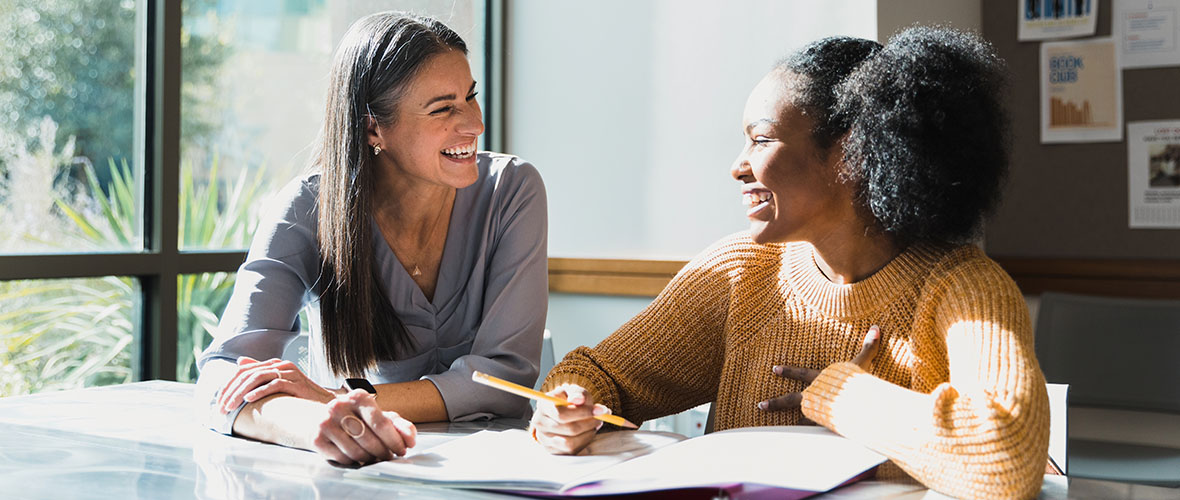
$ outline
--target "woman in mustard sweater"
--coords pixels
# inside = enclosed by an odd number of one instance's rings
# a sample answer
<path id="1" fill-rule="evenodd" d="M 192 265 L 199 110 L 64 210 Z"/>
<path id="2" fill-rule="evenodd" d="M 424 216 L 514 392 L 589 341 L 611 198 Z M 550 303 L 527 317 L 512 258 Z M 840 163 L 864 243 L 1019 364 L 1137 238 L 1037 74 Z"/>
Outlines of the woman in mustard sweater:
<path id="1" fill-rule="evenodd" d="M 587 445 L 601 424 L 591 414 L 614 411 L 634 420 L 652 419 L 713 402 L 716 428 L 796 424 L 811 420 L 889 457 L 877 477 L 912 477 L 934 490 L 965 498 L 1032 498 L 1040 489 L 1047 457 L 1049 417 L 1045 382 L 1035 357 L 1030 319 L 1021 293 L 1002 269 L 971 242 L 979 233 L 983 219 L 996 203 L 1007 168 L 1004 62 L 977 36 L 946 29 L 911 27 L 882 46 L 874 41 L 839 37 L 816 41 L 783 61 L 756 86 L 747 100 L 741 126 L 747 141 L 730 170 L 748 207 L 750 230 L 722 239 L 692 260 L 644 311 L 594 348 L 576 348 L 546 376 L 545 391 L 568 398 L 575 406 L 540 405 L 531 422 L 535 438 L 552 453 L 576 453 Z"/>

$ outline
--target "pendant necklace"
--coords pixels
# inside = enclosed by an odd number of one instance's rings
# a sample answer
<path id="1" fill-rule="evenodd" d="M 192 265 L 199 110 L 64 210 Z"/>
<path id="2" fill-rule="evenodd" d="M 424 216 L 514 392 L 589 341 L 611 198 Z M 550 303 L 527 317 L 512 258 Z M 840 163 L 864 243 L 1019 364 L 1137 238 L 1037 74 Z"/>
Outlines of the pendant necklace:
<path id="1" fill-rule="evenodd" d="M 417 277 L 423 275 L 418 264 L 414 263 L 420 261 L 427 248 L 437 232 L 437 229 L 441 220 L 442 213 L 445 211 L 446 201 L 439 210 L 438 214 L 424 247 L 418 254 L 416 259 L 412 262 L 413 268 L 410 274 L 413 277 Z"/>

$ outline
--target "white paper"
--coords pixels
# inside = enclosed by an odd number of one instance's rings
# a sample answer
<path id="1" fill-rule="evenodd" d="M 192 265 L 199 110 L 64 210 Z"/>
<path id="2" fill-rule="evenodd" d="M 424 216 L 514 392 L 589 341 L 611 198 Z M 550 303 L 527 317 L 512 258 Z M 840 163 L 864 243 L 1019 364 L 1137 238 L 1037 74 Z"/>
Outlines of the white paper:
<path id="1" fill-rule="evenodd" d="M 586 477 L 582 481 L 600 480 L 602 485 L 588 491 L 574 490 L 578 493 L 602 494 L 728 484 L 738 482 L 743 484 L 769 486 L 795 490 L 822 492 L 835 488 L 857 474 L 883 462 L 884 457 L 856 443 L 817 426 L 790 426 L 786 427 L 757 427 L 734 429 L 706 435 L 671 445 L 657 453 L 640 457 Z"/>
<path id="2" fill-rule="evenodd" d="M 1121 66 L 1126 68 L 1180 66 L 1180 47 L 1177 42 L 1180 37 L 1180 0 L 1114 0 L 1112 34 L 1119 44 Z"/>
<path id="3" fill-rule="evenodd" d="M 483 431 L 422 450 L 413 452 L 405 457 L 364 467 L 357 472 L 427 483 L 441 483 L 456 487 L 479 486 L 526 490 L 558 491 L 562 486 L 589 474 L 684 439 L 679 434 L 645 431 L 604 433 L 598 436 L 581 456 L 558 456 L 550 454 L 532 440 L 528 432 L 523 430 L 503 431 Z"/>
<path id="4" fill-rule="evenodd" d="M 1122 93 L 1122 72 L 1118 62 L 1118 50 L 1112 37 L 1080 41 L 1042 43 L 1040 59 L 1041 143 L 1090 142 L 1116 142 L 1122 140 L 1123 124 Z"/>
<path id="5" fill-rule="evenodd" d="M 1022 41 L 1091 36 L 1096 33 L 1096 22 L 1099 0 L 1017 0 L 1018 40 Z"/>
<path id="6" fill-rule="evenodd" d="M 789 426 L 734 429 L 689 439 L 677 434 L 642 431 L 622 431 L 600 434 L 582 456 L 557 456 L 546 453 L 524 430 L 486 431 L 459 438 L 402 458 L 363 467 L 354 473 L 462 488 L 552 492 L 572 496 L 636 492 L 689 487 L 711 487 L 738 484 L 806 491 L 826 491 L 885 461 L 885 457 L 818 426 Z"/>
<path id="7" fill-rule="evenodd" d="M 1180 121 L 1156 121 L 1152 122 L 1131 122 L 1127 124 L 1128 142 L 1129 224 L 1131 228 L 1180 228 Z"/>

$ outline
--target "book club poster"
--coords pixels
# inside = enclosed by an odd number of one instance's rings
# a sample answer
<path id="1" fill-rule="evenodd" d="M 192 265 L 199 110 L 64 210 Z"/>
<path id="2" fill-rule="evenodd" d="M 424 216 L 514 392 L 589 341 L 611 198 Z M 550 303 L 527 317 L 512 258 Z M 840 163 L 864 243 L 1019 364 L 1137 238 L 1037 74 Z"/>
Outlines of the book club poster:
<path id="1" fill-rule="evenodd" d="M 1111 37 L 1081 41 L 1042 43 L 1041 51 L 1041 143 L 1093 142 L 1117 142 L 1123 139 L 1122 75 L 1115 41 Z"/>

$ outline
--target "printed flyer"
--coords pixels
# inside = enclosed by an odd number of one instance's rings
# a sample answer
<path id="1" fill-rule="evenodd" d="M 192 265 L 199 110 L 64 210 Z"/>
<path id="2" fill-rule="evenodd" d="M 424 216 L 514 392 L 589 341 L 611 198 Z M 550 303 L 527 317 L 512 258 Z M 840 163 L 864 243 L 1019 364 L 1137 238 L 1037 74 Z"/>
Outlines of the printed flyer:
<path id="1" fill-rule="evenodd" d="M 1111 37 L 1081 41 L 1043 43 L 1041 47 L 1041 143 L 1096 142 L 1122 141 L 1123 128 L 1122 91 L 1122 72 L 1118 62 L 1118 54 L 1115 42 Z"/>
<path id="2" fill-rule="evenodd" d="M 1096 33 L 1096 20 L 1099 0 L 1018 0 L 1018 40 L 1022 41 L 1091 36 Z"/>
<path id="3" fill-rule="evenodd" d="M 1119 42 L 1120 52 L 1120 61 L 1123 68 L 1180 66 L 1180 47 L 1176 44 L 1180 34 L 1180 22 L 1178 18 L 1180 10 L 1180 0 L 1123 0 L 1114 2 L 1112 30 L 1114 38 Z"/>
<path id="4" fill-rule="evenodd" d="M 1131 122 L 1127 124 L 1128 144 L 1129 224 L 1131 228 L 1180 228 L 1180 121 L 1156 121 L 1152 122 Z"/>

